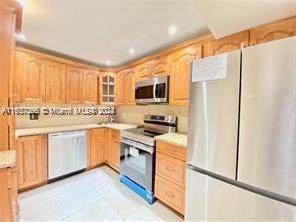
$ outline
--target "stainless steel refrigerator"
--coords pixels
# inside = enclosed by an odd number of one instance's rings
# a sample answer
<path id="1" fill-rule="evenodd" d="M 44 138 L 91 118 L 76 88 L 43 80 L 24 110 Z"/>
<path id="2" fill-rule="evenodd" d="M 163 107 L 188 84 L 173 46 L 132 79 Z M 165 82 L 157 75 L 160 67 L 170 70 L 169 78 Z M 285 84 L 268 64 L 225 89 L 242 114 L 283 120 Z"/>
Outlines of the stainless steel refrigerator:
<path id="1" fill-rule="evenodd" d="M 256 222 L 285 222 L 296 221 L 296 36 L 271 42 L 227 53 L 226 77 L 221 79 L 201 81 L 194 81 L 191 77 L 188 140 L 188 158 L 186 190 L 185 221 L 211 221 Z M 201 61 L 194 61 L 196 67 Z"/>

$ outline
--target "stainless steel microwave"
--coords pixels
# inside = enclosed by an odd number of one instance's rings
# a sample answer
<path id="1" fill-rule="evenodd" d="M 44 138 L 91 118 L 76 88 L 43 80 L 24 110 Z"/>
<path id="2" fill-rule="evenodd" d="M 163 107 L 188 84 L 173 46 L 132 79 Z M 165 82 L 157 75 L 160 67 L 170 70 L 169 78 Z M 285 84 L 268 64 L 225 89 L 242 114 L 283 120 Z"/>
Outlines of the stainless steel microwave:
<path id="1" fill-rule="evenodd" d="M 147 104 L 164 103 L 168 103 L 169 93 L 169 77 L 167 76 L 158 76 L 160 77 L 149 78 L 151 79 L 138 81 L 135 84 L 135 100 L 137 104 Z"/>

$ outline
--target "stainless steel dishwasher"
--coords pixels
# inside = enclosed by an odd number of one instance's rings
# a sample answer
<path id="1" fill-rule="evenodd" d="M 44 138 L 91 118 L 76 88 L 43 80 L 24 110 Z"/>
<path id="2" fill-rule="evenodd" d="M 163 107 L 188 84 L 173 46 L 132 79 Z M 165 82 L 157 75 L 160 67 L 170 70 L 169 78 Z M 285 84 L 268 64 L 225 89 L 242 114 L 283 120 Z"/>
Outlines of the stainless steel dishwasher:
<path id="1" fill-rule="evenodd" d="M 75 131 L 49 134 L 48 141 L 48 177 L 49 181 L 53 181 L 61 178 L 67 175 L 70 175 L 76 172 L 83 170 L 87 167 L 87 130 L 82 130 L 80 131 Z"/>

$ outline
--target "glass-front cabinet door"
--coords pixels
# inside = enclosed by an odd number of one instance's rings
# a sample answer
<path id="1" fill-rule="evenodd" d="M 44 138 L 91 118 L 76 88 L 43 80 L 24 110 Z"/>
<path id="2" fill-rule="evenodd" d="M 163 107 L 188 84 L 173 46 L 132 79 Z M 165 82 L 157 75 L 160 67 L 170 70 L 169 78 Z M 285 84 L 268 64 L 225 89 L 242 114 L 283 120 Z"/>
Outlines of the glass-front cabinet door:
<path id="1" fill-rule="evenodd" d="M 101 73 L 101 77 L 100 92 L 101 92 L 100 95 L 101 104 L 115 104 L 115 77 L 114 73 L 110 72 L 106 72 L 108 73 Z"/>

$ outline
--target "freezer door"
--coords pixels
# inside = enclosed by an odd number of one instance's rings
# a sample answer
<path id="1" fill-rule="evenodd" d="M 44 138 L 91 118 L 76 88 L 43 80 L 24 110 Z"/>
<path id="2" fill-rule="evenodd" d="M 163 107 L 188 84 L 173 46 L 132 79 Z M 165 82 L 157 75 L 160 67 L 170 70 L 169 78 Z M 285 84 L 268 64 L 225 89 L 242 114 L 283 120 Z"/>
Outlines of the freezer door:
<path id="1" fill-rule="evenodd" d="M 185 217 L 185 221 L 190 222 L 221 222 L 219 221 L 228 222 L 296 222 L 296 207 L 256 194 L 218 180 L 188 169 L 187 171 Z"/>
<path id="2" fill-rule="evenodd" d="M 189 164 L 231 178 L 235 179 L 236 169 L 237 145 L 238 113 L 239 105 L 240 62 L 240 50 L 236 50 L 228 54 L 227 74 L 226 79 L 205 81 L 201 82 L 191 82 L 190 89 L 189 127 L 188 130 L 188 146 L 187 159 Z"/>
<path id="3" fill-rule="evenodd" d="M 241 108 L 240 129 L 238 179 L 239 181 L 285 196 L 296 199 L 296 36 L 282 40 L 280 40 L 244 49 L 242 53 L 242 95 Z"/>

